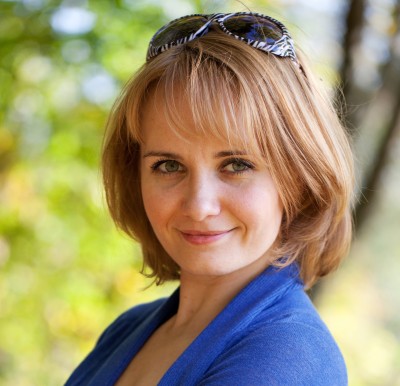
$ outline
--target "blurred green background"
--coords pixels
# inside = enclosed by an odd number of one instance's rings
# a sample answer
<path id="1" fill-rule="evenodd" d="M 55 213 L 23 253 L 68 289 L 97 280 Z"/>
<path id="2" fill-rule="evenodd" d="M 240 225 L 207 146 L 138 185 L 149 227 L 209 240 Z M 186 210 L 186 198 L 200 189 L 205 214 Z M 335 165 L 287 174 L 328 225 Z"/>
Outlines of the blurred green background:
<path id="1" fill-rule="evenodd" d="M 351 253 L 338 272 L 324 281 L 313 294 L 316 304 L 342 349 L 348 365 L 350 385 L 400 385 L 400 240 L 400 144 L 399 137 L 400 41 L 398 27 L 400 2 L 395 0 L 345 1 L 314 0 L 248 1 L 153 0 L 83 1 L 22 0 L 18 1 L 0 1 L 0 385 L 61 385 L 90 349 L 101 331 L 121 312 L 134 304 L 170 294 L 177 283 L 144 289 L 151 283 L 137 272 L 141 267 L 139 247 L 115 230 L 105 208 L 99 171 L 100 148 L 107 113 L 123 84 L 144 61 L 148 41 L 156 29 L 172 18 L 193 12 L 238 11 L 253 10 L 277 17 L 288 25 L 297 42 L 311 58 L 315 68 L 336 99 L 335 86 L 343 82 L 343 96 L 347 102 L 346 119 L 354 139 L 357 158 L 359 199 L 356 210 L 357 232 Z"/>

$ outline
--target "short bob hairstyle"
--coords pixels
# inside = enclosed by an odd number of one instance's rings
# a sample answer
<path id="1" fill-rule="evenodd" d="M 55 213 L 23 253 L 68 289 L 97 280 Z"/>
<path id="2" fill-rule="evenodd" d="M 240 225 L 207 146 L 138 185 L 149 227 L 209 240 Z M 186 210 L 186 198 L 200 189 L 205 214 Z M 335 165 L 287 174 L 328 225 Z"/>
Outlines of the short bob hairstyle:
<path id="1" fill-rule="evenodd" d="M 271 265 L 284 266 L 297 261 L 306 288 L 310 288 L 318 279 L 335 269 L 348 250 L 352 234 L 351 205 L 353 194 L 353 161 L 351 148 L 346 133 L 320 84 L 309 71 L 303 54 L 297 54 L 302 69 L 288 58 L 281 58 L 258 50 L 219 31 L 211 31 L 204 36 L 184 45 L 172 48 L 145 63 L 127 84 L 114 106 L 109 118 L 103 153 L 103 175 L 107 202 L 113 219 L 118 227 L 141 244 L 144 262 L 143 268 L 152 270 L 148 273 L 159 284 L 167 280 L 178 279 L 180 274 L 179 268 L 156 238 L 145 212 L 141 195 L 140 175 L 141 115 L 144 104 L 155 93 L 165 101 L 165 109 L 171 128 L 184 136 L 187 128 L 179 114 L 179 103 L 188 103 L 196 127 L 191 129 L 203 134 L 240 142 L 249 151 L 262 156 L 275 182 L 283 204 L 283 217 L 278 237 L 271 250 Z"/>

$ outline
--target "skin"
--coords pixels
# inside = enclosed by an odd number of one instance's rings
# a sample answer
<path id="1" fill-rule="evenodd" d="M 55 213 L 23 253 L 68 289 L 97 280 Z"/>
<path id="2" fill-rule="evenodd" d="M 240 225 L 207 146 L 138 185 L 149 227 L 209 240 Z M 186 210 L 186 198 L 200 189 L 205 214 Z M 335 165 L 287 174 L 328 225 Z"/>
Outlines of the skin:
<path id="1" fill-rule="evenodd" d="M 205 135 L 179 136 L 169 127 L 163 111 L 163 101 L 155 93 L 144 107 L 142 125 L 144 141 L 141 150 L 141 186 L 145 210 L 156 235 L 165 249 L 181 268 L 181 286 L 178 312 L 155 332 L 131 363 L 119 381 L 118 386 L 126 384 L 145 385 L 156 384 L 171 365 L 205 327 L 242 288 L 269 265 L 269 250 L 277 237 L 282 217 L 282 205 L 275 185 L 263 160 L 256 155 L 248 154 L 241 148 Z M 176 95 L 180 113 L 188 125 L 194 125 L 187 104 Z"/>

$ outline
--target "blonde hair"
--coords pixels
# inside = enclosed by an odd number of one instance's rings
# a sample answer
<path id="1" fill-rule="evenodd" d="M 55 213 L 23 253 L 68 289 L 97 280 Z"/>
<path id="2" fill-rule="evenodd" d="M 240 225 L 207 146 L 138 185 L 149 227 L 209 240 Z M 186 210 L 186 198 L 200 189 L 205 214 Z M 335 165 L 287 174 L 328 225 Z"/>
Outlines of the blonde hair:
<path id="1" fill-rule="evenodd" d="M 283 204 L 284 214 L 279 235 L 272 252 L 274 266 L 285 266 L 297 260 L 305 287 L 310 287 L 320 278 L 336 268 L 348 250 L 352 235 L 351 202 L 353 194 L 353 160 L 348 138 L 327 96 L 309 70 L 302 54 L 297 55 L 303 71 L 289 58 L 284 59 L 260 51 L 218 31 L 212 31 L 202 37 L 182 46 L 172 48 L 146 63 L 127 84 L 110 115 L 103 153 L 103 174 L 107 202 L 112 216 L 117 226 L 141 243 L 145 267 L 149 267 L 157 282 L 179 278 L 179 268 L 160 244 L 154 233 L 144 210 L 141 194 L 139 166 L 141 135 L 141 112 L 146 101 L 154 91 L 165 101 L 165 111 L 168 115 L 171 128 L 184 135 L 186 128 L 179 115 L 179 106 L 175 106 L 174 92 L 183 93 L 191 110 L 196 130 L 227 139 L 239 140 L 247 148 L 262 154 L 275 182 Z"/>

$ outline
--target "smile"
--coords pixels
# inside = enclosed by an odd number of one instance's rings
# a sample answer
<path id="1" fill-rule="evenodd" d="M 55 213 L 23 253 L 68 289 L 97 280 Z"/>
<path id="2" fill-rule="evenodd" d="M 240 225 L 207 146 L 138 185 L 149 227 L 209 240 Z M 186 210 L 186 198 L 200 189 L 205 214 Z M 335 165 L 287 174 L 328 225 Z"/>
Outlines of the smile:
<path id="1" fill-rule="evenodd" d="M 230 233 L 233 229 L 229 230 L 223 231 L 193 231 L 189 230 L 181 231 L 180 232 L 183 238 L 188 242 L 194 245 L 204 245 L 213 243 L 223 238 Z"/>

